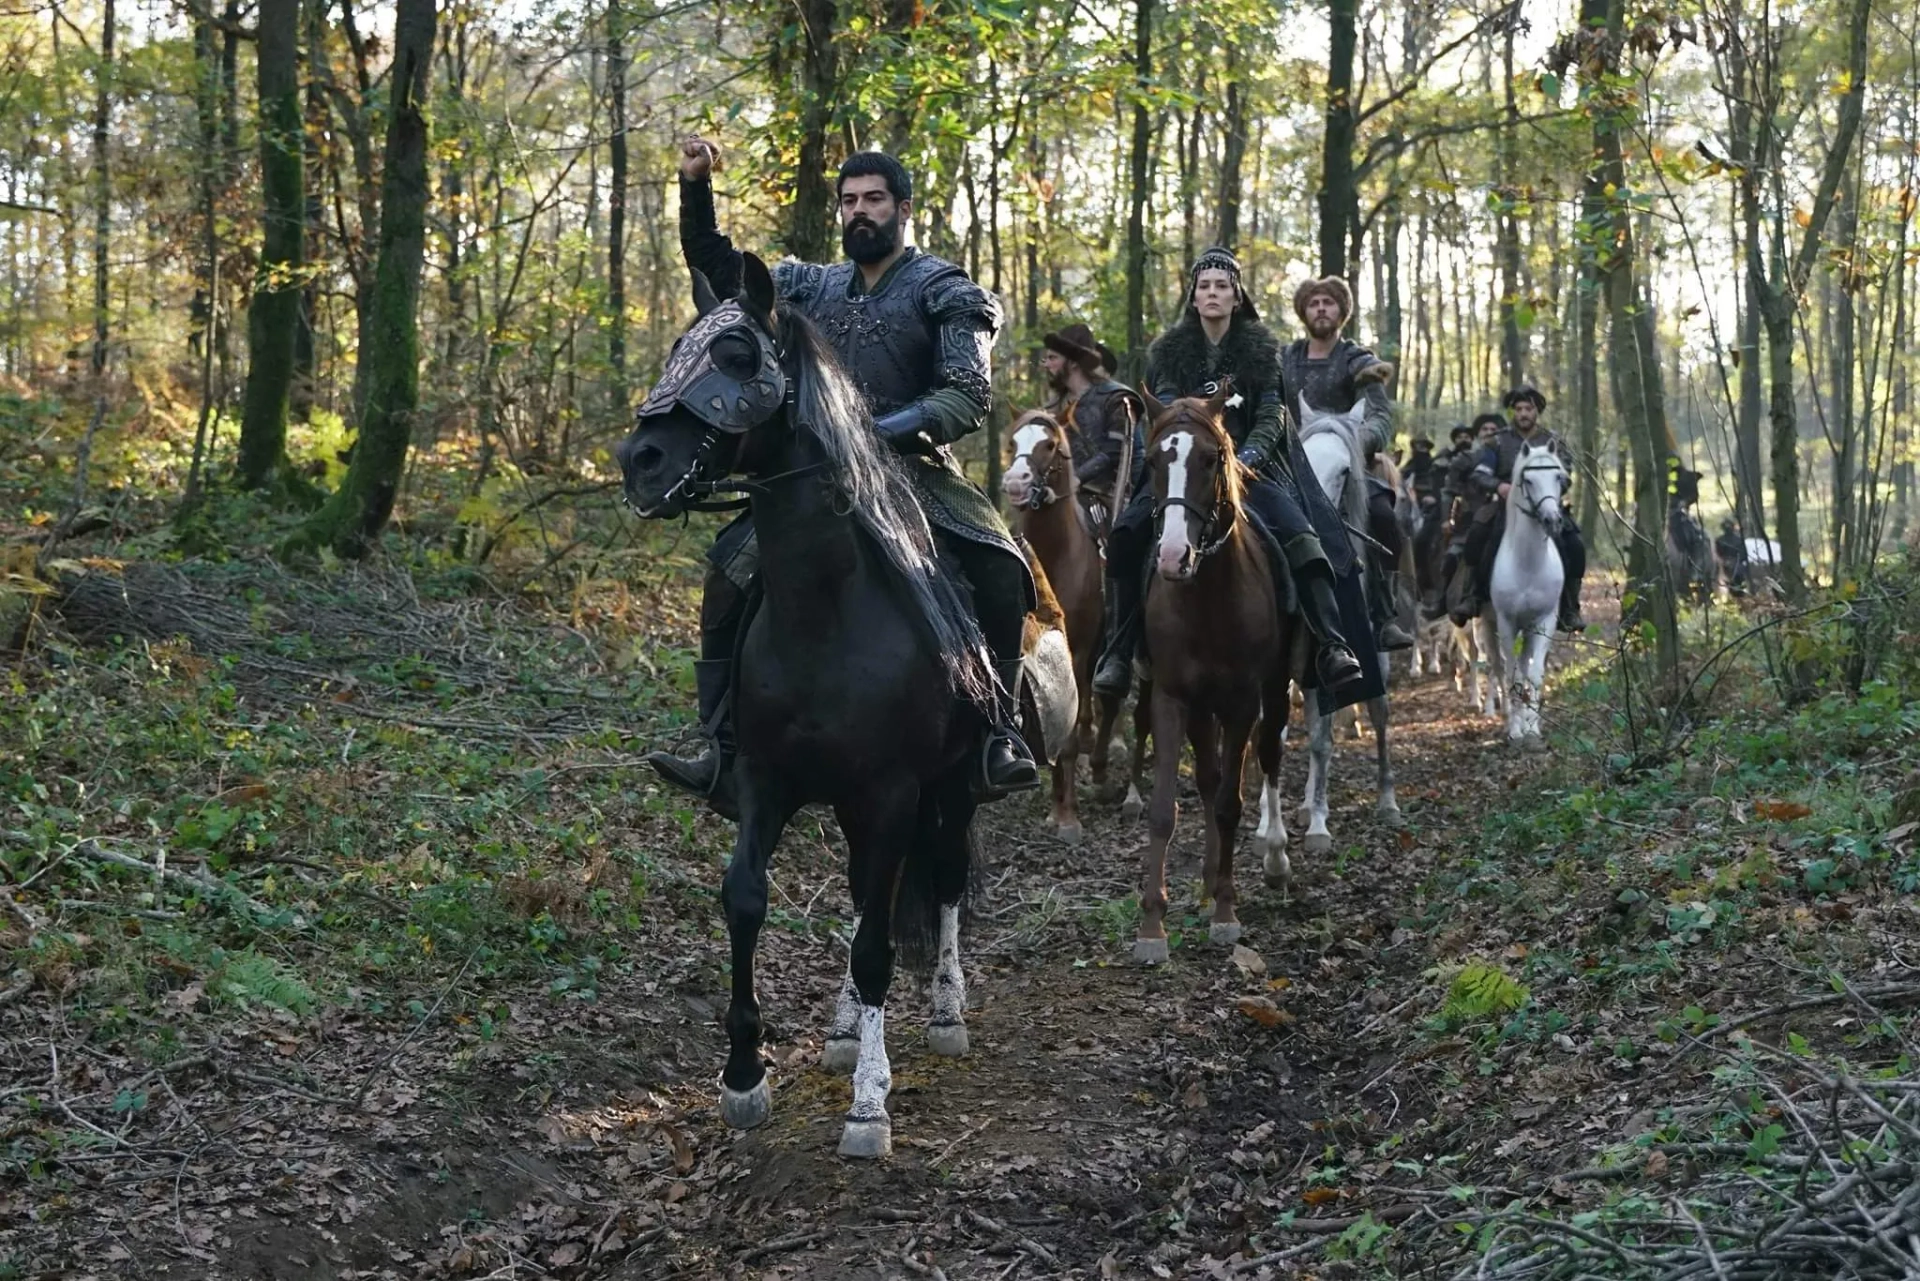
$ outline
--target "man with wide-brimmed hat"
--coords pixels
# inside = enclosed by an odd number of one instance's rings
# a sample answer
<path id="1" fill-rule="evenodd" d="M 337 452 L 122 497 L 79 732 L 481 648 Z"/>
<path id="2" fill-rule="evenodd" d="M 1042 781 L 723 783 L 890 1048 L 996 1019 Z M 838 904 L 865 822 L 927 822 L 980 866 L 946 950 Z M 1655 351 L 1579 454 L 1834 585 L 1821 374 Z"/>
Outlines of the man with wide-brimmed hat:
<path id="1" fill-rule="evenodd" d="M 1105 529 L 1129 435 L 1133 438 L 1133 468 L 1136 473 L 1144 467 L 1144 403 L 1136 392 L 1111 377 L 1111 354 L 1096 339 L 1087 325 L 1076 323 L 1045 335 L 1042 342 L 1049 354 L 1060 356 L 1064 369 L 1060 384 L 1066 392 L 1066 408 L 1055 415 L 1068 431 L 1080 496 L 1094 511 L 1096 529 Z"/>
<path id="2" fill-rule="evenodd" d="M 1476 512 L 1479 495 L 1471 480 L 1483 444 L 1489 444 L 1507 424 L 1504 416 L 1492 410 L 1476 415 L 1471 424 L 1457 423 L 1450 431 L 1451 447 L 1444 458 L 1445 477 L 1442 488 L 1442 501 L 1447 527 L 1445 550 L 1438 578 L 1438 586 L 1442 597 L 1458 596 L 1464 599 L 1472 590 L 1465 584 L 1459 593 L 1452 590 Z M 1423 616 L 1434 620 L 1446 613 L 1445 599 L 1423 601 Z"/>
<path id="3" fill-rule="evenodd" d="M 1470 482 L 1481 496 L 1481 505 L 1467 540 L 1465 559 L 1474 568 L 1474 610 L 1489 597 L 1493 557 L 1504 529 L 1506 502 L 1517 462 L 1524 447 L 1552 446 L 1572 477 L 1575 471 L 1574 454 L 1562 439 L 1538 422 L 1547 405 L 1545 395 L 1529 383 L 1511 388 L 1502 398 L 1502 406 L 1511 416 L 1511 423 L 1481 448 Z M 1562 561 L 1564 577 L 1558 624 L 1561 631 L 1576 632 L 1585 628 L 1580 606 L 1581 583 L 1586 564 L 1586 549 L 1577 523 L 1567 514 L 1555 539 Z"/>
<path id="4" fill-rule="evenodd" d="M 1368 459 L 1388 447 L 1392 433 L 1391 404 L 1385 387 L 1393 368 L 1364 347 L 1340 336 L 1354 309 L 1349 284 L 1336 275 L 1302 282 L 1295 290 L 1294 309 L 1308 336 L 1287 346 L 1282 355 L 1282 374 L 1290 411 L 1302 398 L 1315 409 L 1344 414 L 1363 400 L 1366 405 L 1362 445 Z M 1381 482 L 1370 482 L 1367 533 L 1382 549 L 1369 556 L 1368 606 L 1381 650 L 1410 648 L 1414 638 L 1397 622 L 1392 579 L 1402 551 L 1402 538 L 1390 487 Z"/>

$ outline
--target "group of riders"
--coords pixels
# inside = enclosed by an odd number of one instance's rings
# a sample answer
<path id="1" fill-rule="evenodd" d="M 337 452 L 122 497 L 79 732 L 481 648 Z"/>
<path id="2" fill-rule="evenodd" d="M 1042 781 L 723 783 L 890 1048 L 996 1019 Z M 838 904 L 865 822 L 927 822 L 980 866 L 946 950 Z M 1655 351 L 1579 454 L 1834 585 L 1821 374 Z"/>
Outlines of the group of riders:
<path id="1" fill-rule="evenodd" d="M 995 298 L 957 266 L 907 244 L 914 185 L 904 166 L 883 152 L 859 152 L 842 164 L 836 186 L 844 260 L 831 266 L 785 261 L 773 273 L 781 305 L 806 314 L 834 350 L 864 397 L 875 432 L 904 460 L 939 546 L 971 590 L 982 638 L 995 660 L 997 700 L 986 712 L 978 781 L 987 796 L 1036 786 L 1038 766 L 1016 728 L 1024 622 L 1036 596 L 1028 561 L 996 505 L 961 472 L 949 446 L 985 425 L 991 408 L 990 354 L 1003 317 Z M 1354 310 L 1350 289 L 1338 276 L 1306 281 L 1292 300 L 1305 336 L 1285 344 L 1261 320 L 1231 251 L 1211 247 L 1190 265 L 1180 320 L 1150 346 L 1144 388 L 1158 402 L 1223 395 L 1224 424 L 1247 470 L 1243 504 L 1292 578 L 1298 613 L 1314 637 L 1312 672 L 1330 709 L 1384 693 L 1381 653 L 1414 643 L 1398 620 L 1396 578 L 1407 534 L 1393 486 L 1374 481 L 1360 530 L 1329 502 L 1306 459 L 1292 411 L 1359 415 L 1362 449 L 1369 463 L 1391 444 L 1390 366 L 1342 334 Z M 1053 397 L 1047 408 L 1068 432 L 1081 496 L 1105 539 L 1107 632 L 1093 681 L 1097 693 L 1125 697 L 1143 630 L 1148 553 L 1159 516 L 1148 477 L 1146 397 L 1117 380 L 1118 361 L 1084 324 L 1046 334 L 1043 360 Z M 1475 613 L 1486 591 L 1515 461 L 1525 444 L 1551 443 L 1570 464 L 1571 453 L 1540 421 L 1546 399 L 1532 386 L 1509 391 L 1502 408 L 1454 430 L 1452 450 L 1435 458 L 1429 441 L 1415 440 L 1408 476 L 1416 503 L 1430 498 L 1451 513 L 1447 573 L 1463 584 L 1427 605 Z M 694 756 L 655 753 L 648 759 L 663 778 L 734 815 L 729 695 L 740 632 L 754 587 L 759 554 L 749 513 L 725 527 L 708 554 L 696 679 L 703 744 Z M 718 226 L 711 178 L 722 156 L 711 140 L 688 138 L 680 156 L 680 238 L 685 261 L 724 299 L 741 289 L 743 257 Z M 734 382 L 718 367 L 674 370 L 639 409 L 641 417 L 682 404 L 706 420 L 730 414 Z M 1559 539 L 1567 577 L 1560 626 L 1579 629 L 1579 583 L 1586 559 L 1579 532 L 1569 521 Z"/>

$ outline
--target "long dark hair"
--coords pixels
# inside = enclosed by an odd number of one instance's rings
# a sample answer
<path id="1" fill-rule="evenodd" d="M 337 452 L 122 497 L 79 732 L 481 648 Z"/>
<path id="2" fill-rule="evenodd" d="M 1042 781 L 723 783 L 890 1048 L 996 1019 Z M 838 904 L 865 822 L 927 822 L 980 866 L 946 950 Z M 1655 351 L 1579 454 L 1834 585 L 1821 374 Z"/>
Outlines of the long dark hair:
<path id="1" fill-rule="evenodd" d="M 794 308 L 781 308 L 776 317 L 777 342 L 797 365 L 794 415 L 796 426 L 819 444 L 857 522 L 903 585 L 941 660 L 954 692 L 983 708 L 990 707 L 995 678 L 986 657 L 984 638 L 958 583 L 940 561 L 932 530 L 902 464 L 880 444 L 861 394 L 817 329 Z"/>

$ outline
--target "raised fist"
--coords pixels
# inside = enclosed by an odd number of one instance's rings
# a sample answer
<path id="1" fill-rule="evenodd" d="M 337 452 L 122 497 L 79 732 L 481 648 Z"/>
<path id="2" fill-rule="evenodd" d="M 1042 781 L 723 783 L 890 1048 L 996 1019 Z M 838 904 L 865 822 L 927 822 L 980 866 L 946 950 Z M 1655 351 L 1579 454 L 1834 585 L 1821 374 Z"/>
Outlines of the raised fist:
<path id="1" fill-rule="evenodd" d="M 696 135 L 688 137 L 681 142 L 681 156 L 679 164 L 679 171 L 682 178 L 696 181 L 706 179 L 722 168 L 721 152 L 717 144 Z"/>

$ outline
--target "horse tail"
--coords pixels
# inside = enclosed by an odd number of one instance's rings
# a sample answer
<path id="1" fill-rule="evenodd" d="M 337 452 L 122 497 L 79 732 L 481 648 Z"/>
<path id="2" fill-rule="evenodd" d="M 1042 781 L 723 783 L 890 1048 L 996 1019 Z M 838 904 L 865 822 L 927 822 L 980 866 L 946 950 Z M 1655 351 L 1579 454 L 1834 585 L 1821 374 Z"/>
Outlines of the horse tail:
<path id="1" fill-rule="evenodd" d="M 972 821 L 975 808 L 967 765 L 924 787 L 913 841 L 901 866 L 891 917 L 896 964 L 919 977 L 931 974 L 939 960 L 941 908 L 958 906 L 963 930 L 968 924 L 977 887 L 977 847 Z"/>

